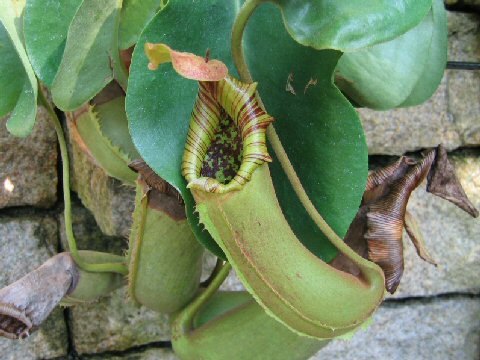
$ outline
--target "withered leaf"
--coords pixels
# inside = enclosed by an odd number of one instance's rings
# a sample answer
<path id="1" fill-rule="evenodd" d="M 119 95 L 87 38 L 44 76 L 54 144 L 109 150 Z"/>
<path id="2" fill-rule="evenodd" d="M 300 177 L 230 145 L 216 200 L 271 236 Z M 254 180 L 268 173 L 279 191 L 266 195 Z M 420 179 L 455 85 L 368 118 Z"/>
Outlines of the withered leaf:
<path id="1" fill-rule="evenodd" d="M 148 207 L 165 213 L 173 219 L 177 221 L 186 219 L 185 209 L 183 200 L 179 192 L 172 186 L 156 174 L 143 160 L 138 159 L 131 162 L 129 166 L 131 169 L 139 173 L 138 183 L 142 185 L 144 193 L 148 198 Z"/>
<path id="2" fill-rule="evenodd" d="M 418 162 L 408 157 L 402 157 L 396 162 L 369 175 L 361 206 L 345 238 L 346 243 L 361 255 L 378 264 L 384 272 L 387 292 L 394 293 L 400 282 L 404 267 L 402 235 L 404 226 L 419 255 L 424 260 L 432 264 L 437 265 L 426 249 L 420 230 L 414 219 L 406 210 L 408 200 L 413 190 L 427 177 L 427 191 L 450 201 L 458 206 L 473 216 L 478 216 L 478 212 L 466 196 L 455 174 L 454 168 L 448 160 L 446 151 L 440 144 L 437 149 L 433 149 L 427 153 L 423 160 Z M 355 269 L 341 255 L 331 263 L 340 269 L 354 273 Z"/>
<path id="3" fill-rule="evenodd" d="M 182 198 L 180 194 L 174 187 L 164 180 L 153 171 L 146 163 L 146 162 L 140 159 L 136 159 L 129 164 L 129 168 L 139 173 L 146 184 L 153 189 L 158 191 L 163 194 L 167 194 L 176 198 L 179 204 L 183 205 L 184 203 Z"/>
<path id="4" fill-rule="evenodd" d="M 470 201 L 464 191 L 457 177 L 453 166 L 448 159 L 446 150 L 443 146 L 439 145 L 437 149 L 437 153 L 436 160 L 428 176 L 427 191 L 435 195 L 445 199 L 453 203 L 466 212 L 475 218 L 479 216 L 479 212 Z"/>
<path id="5" fill-rule="evenodd" d="M 414 245 L 416 249 L 418 256 L 427 262 L 436 266 L 438 265 L 431 256 L 426 248 L 424 239 L 419 226 L 414 216 L 407 210 L 405 214 L 404 224 L 406 232 Z"/>

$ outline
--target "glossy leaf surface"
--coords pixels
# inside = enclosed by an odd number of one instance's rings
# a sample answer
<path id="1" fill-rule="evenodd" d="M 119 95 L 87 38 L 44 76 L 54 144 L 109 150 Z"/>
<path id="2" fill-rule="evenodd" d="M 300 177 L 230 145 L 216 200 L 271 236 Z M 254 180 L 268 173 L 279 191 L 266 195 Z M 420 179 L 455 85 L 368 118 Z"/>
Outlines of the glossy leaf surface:
<path id="1" fill-rule="evenodd" d="M 94 0 L 84 0 L 75 15 L 69 28 L 63 57 L 51 89 L 54 103 L 63 110 L 74 110 L 97 94 L 101 89 L 113 79 L 113 67 L 120 62 L 116 40 L 121 2 L 120 0 L 111 0 L 99 2 Z"/>
<path id="2" fill-rule="evenodd" d="M 140 157 L 132 142 L 128 128 L 128 123 L 125 111 L 125 98 L 121 96 L 101 105 L 96 108 L 99 118 L 99 124 L 101 132 L 116 146 L 121 149 L 121 151 L 127 155 L 130 160 L 139 159 Z"/>
<path id="3" fill-rule="evenodd" d="M 102 117 L 106 115 L 108 119 L 112 113 L 107 113 L 104 108 L 113 110 L 117 104 L 110 102 L 94 108 L 90 107 L 78 117 L 72 125 L 72 133 L 74 138 L 77 133 L 83 143 L 94 160 L 99 166 L 103 168 L 108 175 L 118 179 L 127 184 L 134 185 L 138 175 L 127 166 L 133 159 L 116 143 L 102 131 Z"/>
<path id="4" fill-rule="evenodd" d="M 25 78 L 25 73 L 23 65 L 5 28 L 1 22 L 0 25 L 0 85 L 2 89 L 2 96 L 0 96 L 0 117 L 11 111 L 14 107 L 22 89 Z"/>
<path id="5" fill-rule="evenodd" d="M 320 213 L 339 236 L 343 237 L 356 213 L 364 190 L 367 173 L 367 148 L 361 124 L 355 111 L 332 83 L 332 74 L 341 53 L 334 51 L 319 51 L 301 46 L 290 38 L 282 28 L 280 15 L 272 5 L 260 8 L 247 27 L 246 40 L 246 55 L 254 80 L 259 82 L 258 89 L 268 111 L 276 120 L 274 126 L 304 187 Z M 278 161 L 271 163 L 272 177 L 282 209 L 295 233 L 312 252 L 328 261 L 336 254 L 335 250 L 309 217 L 297 198 Z"/>
<path id="6" fill-rule="evenodd" d="M 120 18 L 119 33 L 119 49 L 126 49 L 134 45 L 137 41 L 144 27 L 153 17 L 160 7 L 161 0 L 124 0 L 122 6 Z"/>
<path id="7" fill-rule="evenodd" d="M 375 109 L 385 110 L 399 106 L 410 94 L 420 79 L 425 67 L 429 67 L 429 52 L 434 26 L 432 12 L 430 12 L 424 20 L 414 28 L 396 39 L 361 50 L 344 54 L 339 61 L 338 68 L 337 83 L 347 95 L 360 105 Z"/>
<path id="8" fill-rule="evenodd" d="M 185 311 L 180 312 L 174 321 L 172 345 L 176 354 L 183 359 L 198 359 L 221 360 L 229 359 L 244 360 L 263 360 L 267 359 L 284 360 L 298 360 L 310 358 L 329 342 L 316 340 L 296 334 L 269 316 L 265 312 L 247 292 L 217 292 L 201 309 L 194 320 L 194 327 L 183 330 L 179 323 Z"/>
<path id="9" fill-rule="evenodd" d="M 442 0 L 434 0 L 432 5 L 433 25 L 433 33 L 428 55 L 428 61 L 420 77 L 412 91 L 408 97 L 400 106 L 412 106 L 420 104 L 429 99 L 438 87 L 443 76 L 447 61 L 447 38 L 448 34 L 447 23 L 447 14 Z"/>
<path id="10" fill-rule="evenodd" d="M 419 23 L 427 13 L 431 6 L 432 0 L 400 0 L 396 1 L 382 0 L 353 1 L 349 0 L 269 0 L 280 6 L 282 10 L 285 26 L 292 37 L 301 44 L 319 49 L 335 49 L 343 51 L 349 51 L 374 45 L 394 38 L 405 32 Z"/>
<path id="11" fill-rule="evenodd" d="M 231 70 L 233 66 L 230 56 L 230 46 L 227 34 L 230 34 L 235 9 L 232 1 L 202 1 L 194 6 L 188 1 L 175 1 L 168 4 L 162 11 L 157 14 L 141 35 L 134 52 L 130 69 L 129 90 L 127 95 L 126 106 L 130 129 L 135 146 L 143 158 L 155 172 L 179 190 L 186 204 L 187 216 L 198 239 L 213 253 L 224 258 L 223 253 L 208 233 L 199 226 L 197 216 L 193 214 L 194 208 L 194 201 L 181 174 L 181 164 L 190 117 L 198 89 L 198 82 L 185 79 L 178 75 L 170 64 L 165 64 L 156 71 L 148 70 L 149 61 L 143 51 L 145 42 L 164 43 L 179 51 L 184 51 L 203 55 L 209 47 L 212 57 L 224 61 Z"/>
<path id="12" fill-rule="evenodd" d="M 82 0 L 66 0 L 62 1 L 50 0 L 29 0 L 26 5 L 24 19 L 24 31 L 26 47 L 32 66 L 40 80 L 50 87 L 60 64 L 64 50 L 69 26 Z"/>
<path id="13" fill-rule="evenodd" d="M 37 81 L 23 45 L 22 35 L 18 30 L 17 24 L 21 19 L 10 1 L 6 0 L 0 0 L 0 40 L 5 46 L 0 48 L 0 87 L 7 89 L 6 96 L 2 94 L 5 99 L 0 101 L 0 113 L 4 114 L 11 111 L 7 124 L 8 131 L 15 136 L 24 137 L 30 134 L 34 125 L 35 121 L 37 106 Z M 5 55 L 5 51 L 10 53 Z M 14 74 L 15 78 L 10 77 Z"/>
<path id="14" fill-rule="evenodd" d="M 367 151 L 360 123 L 354 110 L 330 81 L 339 53 L 333 51 L 321 52 L 306 48 L 293 41 L 283 29 L 280 12 L 272 6 L 264 5 L 252 19 L 245 42 L 246 53 L 255 79 L 260 81 L 259 90 L 268 110 L 277 119 L 276 128 L 312 200 L 338 233 L 344 234 L 359 205 L 367 175 Z M 168 64 L 154 72 L 147 69 L 148 61 L 142 50 L 144 42 L 162 42 L 179 51 L 186 51 L 200 55 L 210 48 L 212 57 L 223 61 L 229 68 L 232 76 L 236 76 L 232 64 L 229 39 L 234 17 L 238 9 L 232 1 L 202 1 L 194 7 L 187 1 L 170 2 L 152 21 L 143 32 L 133 56 L 127 99 L 127 112 L 131 132 L 135 145 L 146 162 L 162 177 L 181 191 L 189 211 L 193 211 L 193 201 L 181 175 L 181 162 L 190 116 L 198 89 L 197 82 L 181 78 Z M 336 252 L 314 227 L 293 193 L 276 163 L 273 169 L 277 194 L 290 224 L 297 223 L 297 234 L 315 254 L 329 260 Z M 212 239 L 199 229 L 196 219 L 189 213 L 191 223 L 203 243 L 217 254 L 221 254 Z M 297 97 L 284 90 L 291 71 L 295 74 L 293 85 L 297 90 Z M 317 79 L 317 85 L 310 85 L 303 95 L 304 89 L 310 79 Z M 262 37 L 255 35 L 255 31 L 263 31 Z M 193 23 L 191 18 L 202 19 Z"/>

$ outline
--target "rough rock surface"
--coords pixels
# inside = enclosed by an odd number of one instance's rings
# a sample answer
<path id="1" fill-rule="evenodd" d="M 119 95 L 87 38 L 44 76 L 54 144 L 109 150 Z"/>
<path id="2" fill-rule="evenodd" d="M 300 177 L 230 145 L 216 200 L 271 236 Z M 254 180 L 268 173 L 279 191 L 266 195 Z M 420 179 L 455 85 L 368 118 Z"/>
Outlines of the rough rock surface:
<path id="1" fill-rule="evenodd" d="M 0 288 L 12 283 L 39 266 L 55 253 L 58 245 L 57 224 L 55 218 L 34 216 L 20 218 L 0 217 L 0 264 L 2 271 L 0 271 Z M 66 355 L 68 346 L 67 331 L 62 309 L 56 308 L 39 330 L 33 333 L 27 340 L 17 341 L 0 338 L 0 358 L 7 360 L 51 358 Z"/>
<path id="2" fill-rule="evenodd" d="M 72 185 L 73 190 L 77 192 L 82 202 L 93 214 L 100 228 L 106 235 L 115 236 L 128 236 L 131 224 L 131 214 L 134 208 L 135 191 L 133 187 L 124 185 L 119 181 L 110 177 L 86 155 L 75 141 L 71 141 L 70 144 L 71 153 Z"/>
<path id="3" fill-rule="evenodd" d="M 126 355 L 119 356 L 101 355 L 101 357 L 93 357 L 93 359 L 114 360 L 160 360 L 158 359 L 165 360 L 178 360 L 179 358 L 174 355 L 173 351 L 169 349 L 159 348 L 151 348 L 144 351 L 130 353 Z"/>
<path id="4" fill-rule="evenodd" d="M 348 341 L 334 340 L 310 360 L 324 359 L 335 360 L 357 359 L 380 360 L 386 359 L 395 360 L 411 360 L 424 359 L 447 360 L 474 360 L 479 358 L 480 352 L 480 299 L 476 298 L 460 298 L 409 301 L 405 303 L 388 303 L 381 307 L 374 317 L 374 322 L 368 329 L 359 331 Z"/>
<path id="5" fill-rule="evenodd" d="M 448 98 L 448 108 L 453 117 L 454 122 L 457 126 L 457 130 L 460 135 L 462 144 L 469 146 L 480 144 L 480 71 L 459 71 L 447 70 Z M 480 62 L 480 14 L 449 13 L 448 21 L 449 23 L 449 46 L 448 50 L 449 58 L 453 60 L 475 62 Z"/>
<path id="6" fill-rule="evenodd" d="M 57 144 L 55 132 L 49 123 L 47 112 L 43 107 L 39 107 L 35 126 L 32 133 L 27 138 L 18 138 L 9 134 L 5 125 L 6 117 L 0 119 L 0 208 L 14 206 L 22 206 L 29 205 L 44 208 L 53 206 L 57 199 Z"/>
<path id="7" fill-rule="evenodd" d="M 72 221 L 74 233 L 79 250 L 90 250 L 113 253 L 119 255 L 123 255 L 128 246 L 128 241 L 126 237 L 107 236 L 99 228 L 91 212 L 80 204 L 80 200 L 74 200 L 72 203 Z M 61 244 L 63 249 L 68 249 L 68 245 L 66 240 L 63 213 L 59 214 L 60 226 L 60 234 Z"/>
<path id="8" fill-rule="evenodd" d="M 376 111 L 368 109 L 358 109 L 359 114 L 365 131 L 370 154 L 400 155 L 406 152 L 428 147 L 433 147 L 441 143 L 448 149 L 453 149 L 461 146 L 460 139 L 447 109 L 447 96 L 446 81 L 445 76 L 440 86 L 430 100 L 420 106 L 383 111 Z"/>
<path id="9" fill-rule="evenodd" d="M 73 335 L 73 341 L 75 348 L 79 354 L 102 352 L 112 350 L 123 350 L 136 346 L 158 341 L 170 339 L 170 331 L 167 316 L 155 312 L 142 307 L 136 307 L 127 297 L 126 288 L 115 290 L 111 295 L 90 304 L 77 305 L 71 308 L 71 327 Z"/>
<path id="10" fill-rule="evenodd" d="M 466 7 L 480 11 L 480 0 L 444 0 L 445 4 L 460 7 Z"/>

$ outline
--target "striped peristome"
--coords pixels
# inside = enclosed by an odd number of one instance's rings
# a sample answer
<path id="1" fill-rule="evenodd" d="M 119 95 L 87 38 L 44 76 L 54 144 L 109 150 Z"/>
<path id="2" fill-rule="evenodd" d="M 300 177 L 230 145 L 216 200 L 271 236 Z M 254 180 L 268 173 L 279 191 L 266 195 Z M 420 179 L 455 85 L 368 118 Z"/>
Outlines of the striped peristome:
<path id="1" fill-rule="evenodd" d="M 254 170 L 263 163 L 272 161 L 267 151 L 265 133 L 268 126 L 274 119 L 261 108 L 256 97 L 256 91 L 257 83 L 246 84 L 232 77 L 228 76 L 217 82 L 199 82 L 199 91 L 192 114 L 186 142 L 182 165 L 182 174 L 186 179 L 188 183 L 187 187 L 215 193 L 224 193 L 235 190 L 239 190 L 249 181 Z M 201 176 L 201 171 L 206 154 L 215 136 L 216 130 L 220 123 L 222 108 L 233 121 L 238 129 L 243 143 L 243 156 L 239 170 L 231 181 L 225 184 L 213 178 Z"/>

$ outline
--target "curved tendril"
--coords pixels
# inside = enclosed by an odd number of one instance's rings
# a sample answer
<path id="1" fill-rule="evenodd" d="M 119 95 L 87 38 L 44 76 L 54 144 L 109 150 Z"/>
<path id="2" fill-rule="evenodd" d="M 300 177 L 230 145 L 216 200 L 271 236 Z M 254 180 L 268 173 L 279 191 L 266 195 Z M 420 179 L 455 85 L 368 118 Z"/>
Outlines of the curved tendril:
<path id="1" fill-rule="evenodd" d="M 281 166 L 301 203 L 311 218 L 322 232 L 337 248 L 341 252 L 352 257 L 355 253 L 348 247 L 323 218 L 310 199 L 303 186 L 272 124 L 267 129 L 267 136 L 270 143 Z M 232 32 L 232 56 L 236 67 L 242 81 L 250 84 L 253 80 L 245 60 L 242 43 L 243 34 L 248 20 L 255 10 L 265 0 L 247 0 L 241 8 L 235 20 Z M 257 96 L 260 106 L 264 108 L 263 102 L 258 94 Z"/>
<path id="2" fill-rule="evenodd" d="M 59 144 L 62 161 L 63 193 L 65 206 L 64 213 L 66 235 L 69 249 L 70 252 L 77 265 L 83 270 L 93 272 L 116 272 L 124 275 L 128 274 L 128 270 L 125 264 L 121 263 L 104 263 L 94 264 L 86 262 L 79 253 L 73 231 L 71 216 L 70 180 L 69 173 L 69 161 L 66 143 L 61 124 L 55 112 L 45 97 L 42 90 L 40 88 L 39 95 L 39 100 L 41 103 L 47 110 L 50 116 L 49 117 L 56 132 Z"/>

